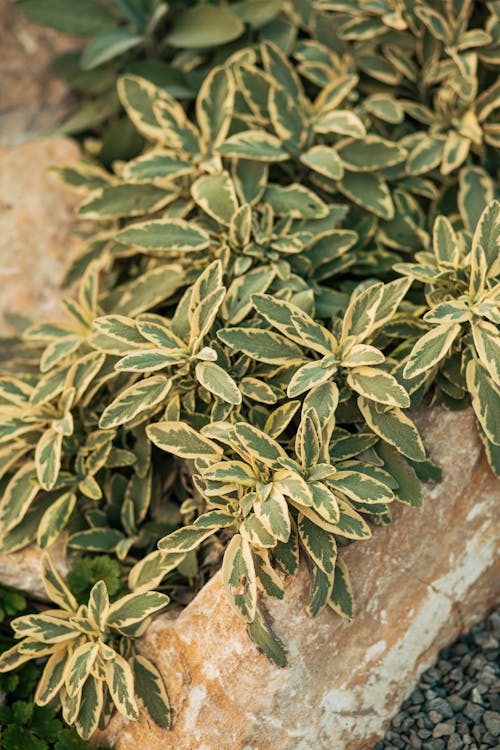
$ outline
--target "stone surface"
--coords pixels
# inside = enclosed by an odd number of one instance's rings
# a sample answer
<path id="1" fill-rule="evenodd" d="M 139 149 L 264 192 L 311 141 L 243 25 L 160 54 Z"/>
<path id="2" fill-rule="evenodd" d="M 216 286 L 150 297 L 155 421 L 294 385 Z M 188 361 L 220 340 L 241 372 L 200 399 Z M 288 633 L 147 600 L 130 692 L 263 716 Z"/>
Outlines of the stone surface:
<path id="1" fill-rule="evenodd" d="M 51 166 L 75 161 L 79 154 L 78 145 L 68 138 L 54 137 L 17 145 L 0 148 L 0 325 L 4 313 L 17 313 L 26 317 L 47 318 L 61 315 L 58 303 L 60 295 L 59 285 L 65 268 L 70 259 L 82 246 L 83 240 L 76 233 L 85 226 L 74 217 L 80 198 L 49 171 Z"/>
<path id="2" fill-rule="evenodd" d="M 37 25 L 21 15 L 15 8 L 11 0 L 0 0 L 0 145 L 19 143 L 29 138 L 45 133 L 55 126 L 69 110 L 70 102 L 67 88 L 63 81 L 52 72 L 50 66 L 54 55 L 74 49 L 78 44 L 74 39 Z"/>
<path id="3" fill-rule="evenodd" d="M 41 551 L 36 547 L 32 545 L 20 551 L 0 556 L 0 583 L 10 585 L 28 592 L 34 597 L 41 600 L 46 600 L 47 598 L 41 575 Z M 50 557 L 57 569 L 64 575 L 68 572 L 68 563 L 63 542 L 56 542 L 50 549 Z"/>
<path id="4" fill-rule="evenodd" d="M 137 724 L 116 716 L 104 734 L 96 738 L 96 744 L 107 742 L 116 750 L 157 747 L 170 750 L 371 750 L 421 672 L 433 663 L 440 649 L 485 616 L 499 595 L 500 578 L 494 566 L 496 535 L 493 519 L 500 500 L 500 483 L 493 477 L 484 458 L 471 411 L 455 413 L 435 408 L 419 420 L 432 456 L 443 468 L 444 482 L 427 489 L 424 509 L 399 508 L 393 525 L 375 529 L 372 540 L 351 545 L 343 553 L 351 572 L 357 603 L 356 620 L 348 623 L 329 611 L 312 620 L 304 614 L 308 583 L 305 573 L 288 582 L 285 600 L 266 603 L 273 627 L 290 648 L 291 666 L 281 671 L 259 654 L 247 637 L 244 626 L 225 601 L 220 575 L 216 575 L 175 621 L 165 615 L 155 620 L 140 647 L 156 664 L 165 679 L 173 709 L 173 730 L 161 731 L 143 716 Z"/>

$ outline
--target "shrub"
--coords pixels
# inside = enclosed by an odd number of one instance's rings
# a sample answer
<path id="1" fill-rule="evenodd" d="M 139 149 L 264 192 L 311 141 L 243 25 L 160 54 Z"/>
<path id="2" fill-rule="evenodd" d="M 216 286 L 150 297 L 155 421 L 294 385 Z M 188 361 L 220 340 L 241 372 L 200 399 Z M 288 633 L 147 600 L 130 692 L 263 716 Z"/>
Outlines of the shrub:
<path id="1" fill-rule="evenodd" d="M 164 89 L 134 74 L 119 79 L 119 100 L 147 145 L 140 157 L 116 162 L 111 173 L 90 158 L 62 170 L 62 177 L 84 194 L 79 214 L 96 223 L 88 248 L 70 265 L 66 282 L 77 285 L 78 297 L 64 300 L 68 323 L 37 324 L 24 331 L 27 347 L 40 346 L 40 374 L 7 375 L 1 380 L 3 496 L 0 507 L 3 552 L 18 549 L 34 540 L 47 549 L 67 529 L 69 550 L 116 555 L 136 594 L 161 586 L 176 602 L 185 603 L 220 563 L 228 598 L 259 647 L 280 666 L 287 663 L 286 649 L 267 623 L 263 594 L 283 597 L 283 573 L 294 574 L 302 556 L 312 578 L 308 612 L 314 616 L 326 606 L 347 617 L 354 615 L 352 588 L 342 556 L 343 545 L 371 537 L 371 525 L 390 522 L 392 502 L 422 505 L 420 482 L 440 479 L 408 410 L 424 401 L 459 409 L 472 402 L 492 469 L 499 474 L 499 287 L 500 204 L 494 200 L 498 152 L 498 19 L 493 4 L 384 4 L 320 2 L 293 7 L 299 33 L 290 41 L 289 56 L 268 40 L 233 52 L 206 74 L 194 102 L 182 104 Z"/>

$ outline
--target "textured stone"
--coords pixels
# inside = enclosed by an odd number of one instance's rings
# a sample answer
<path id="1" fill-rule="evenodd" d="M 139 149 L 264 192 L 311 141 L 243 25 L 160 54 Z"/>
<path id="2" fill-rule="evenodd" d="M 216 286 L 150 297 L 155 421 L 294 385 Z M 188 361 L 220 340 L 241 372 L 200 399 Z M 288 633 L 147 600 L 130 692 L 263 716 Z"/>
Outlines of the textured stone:
<path id="1" fill-rule="evenodd" d="M 59 287 L 64 270 L 71 257 L 82 247 L 82 240 L 75 232 L 85 225 L 75 219 L 75 209 L 80 199 L 78 195 L 64 185 L 50 170 L 51 166 L 75 161 L 80 153 L 76 143 L 67 138 L 53 137 L 13 146 L 0 148 L 0 322 L 4 313 L 15 313 L 43 320 L 61 314 L 58 303 L 61 293 Z"/>
<path id="2" fill-rule="evenodd" d="M 145 717 L 135 724 L 117 716 L 97 742 L 107 741 L 115 750 L 160 747 L 164 750 L 349 750 L 371 750 L 420 673 L 434 662 L 439 650 L 486 615 L 499 593 L 499 571 L 494 569 L 496 535 L 492 519 L 500 501 L 500 484 L 492 475 L 484 458 L 471 411 L 456 413 L 433 409 L 418 419 L 433 458 L 443 467 L 444 482 L 426 489 L 424 509 L 398 508 L 393 525 L 374 529 L 373 540 L 348 546 L 343 555 L 351 571 L 357 602 L 357 617 L 350 623 L 327 611 L 312 621 L 303 612 L 308 593 L 306 572 L 288 582 L 285 600 L 265 602 L 274 628 L 290 648 L 291 666 L 282 670 L 275 667 L 256 651 L 246 635 L 244 624 L 232 613 L 224 597 L 220 575 L 214 577 L 175 621 L 165 615 L 156 620 L 141 643 L 141 650 L 155 662 L 165 678 L 173 708 L 173 730 L 162 732 Z"/>
<path id="3" fill-rule="evenodd" d="M 0 556 L 0 583 L 10 585 L 28 592 L 34 597 L 41 600 L 46 600 L 47 598 L 41 575 L 41 552 L 37 547 L 31 545 L 20 551 Z M 63 542 L 56 542 L 50 549 L 51 560 L 59 571 L 64 575 L 68 572 L 68 565 Z"/>
<path id="4" fill-rule="evenodd" d="M 19 143 L 29 138 L 45 133 L 56 125 L 69 109 L 70 101 L 66 84 L 51 71 L 50 65 L 55 54 L 62 53 L 75 48 L 79 44 L 74 39 L 37 25 L 21 15 L 15 8 L 11 0 L 0 0 L 0 145 Z"/>

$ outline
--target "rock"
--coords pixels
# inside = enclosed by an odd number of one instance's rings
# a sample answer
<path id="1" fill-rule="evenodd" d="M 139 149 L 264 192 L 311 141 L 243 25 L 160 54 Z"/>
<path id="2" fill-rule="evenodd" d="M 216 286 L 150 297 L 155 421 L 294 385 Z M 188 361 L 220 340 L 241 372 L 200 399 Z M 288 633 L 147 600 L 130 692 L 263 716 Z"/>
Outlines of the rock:
<path id="1" fill-rule="evenodd" d="M 439 650 L 484 617 L 498 596 L 500 583 L 494 567 L 496 535 L 491 520 L 500 501 L 500 484 L 491 474 L 484 457 L 471 411 L 456 413 L 437 408 L 420 416 L 419 422 L 433 458 L 443 467 L 444 482 L 425 489 L 425 506 L 421 511 L 400 506 L 390 527 L 376 527 L 371 541 L 350 545 L 342 555 L 350 568 L 357 602 L 357 615 L 351 623 L 328 611 L 311 621 L 304 612 L 308 585 L 305 571 L 288 582 L 284 601 L 265 601 L 271 623 L 290 650 L 291 664 L 287 669 L 276 668 L 258 653 L 246 634 L 244 624 L 231 610 L 224 596 L 220 573 L 213 578 L 175 621 L 163 615 L 152 624 L 139 649 L 156 663 L 165 680 L 173 708 L 173 729 L 166 733 L 143 716 L 137 724 L 116 716 L 106 731 L 95 738 L 96 745 L 109 743 L 115 750 L 158 747 L 169 750 L 371 750 L 421 672 L 435 662 Z M 445 742 L 440 738 L 428 740 L 433 746 L 454 747 L 454 734 Z"/>
<path id="2" fill-rule="evenodd" d="M 489 732 L 495 737 L 500 736 L 500 713 L 495 711 L 485 711 L 485 712 L 482 718 L 484 724 Z"/>
<path id="3" fill-rule="evenodd" d="M 18 12 L 10 0 L 0 0 L 0 48 L 3 52 L 0 56 L 0 145 L 15 144 L 44 133 L 53 128 L 68 111 L 70 103 L 67 88 L 63 81 L 51 71 L 50 65 L 55 55 L 74 49 L 79 43 L 74 39 L 37 25 Z"/>
<path id="4" fill-rule="evenodd" d="M 58 177 L 50 172 L 50 166 L 76 161 L 79 155 L 78 145 L 68 138 L 54 137 L 13 146 L 0 148 L 0 283 L 2 290 L 0 297 L 0 320 L 5 312 L 41 319 L 62 315 L 58 303 L 61 294 L 59 286 L 66 266 L 72 256 L 83 247 L 83 241 L 75 232 L 85 224 L 75 219 L 75 210 L 81 198 L 60 181 Z"/>
<path id="5" fill-rule="evenodd" d="M 35 598 L 42 600 L 48 600 L 41 576 L 41 552 L 37 547 L 31 545 L 20 551 L 0 556 L 0 582 L 27 591 Z M 56 542 L 50 549 L 50 556 L 52 561 L 61 574 L 65 575 L 68 571 L 68 564 L 65 552 L 64 542 Z"/>
<path id="6" fill-rule="evenodd" d="M 454 724 L 447 722 L 443 722 L 436 725 L 433 731 L 433 737 L 437 738 L 450 735 L 454 732 Z"/>

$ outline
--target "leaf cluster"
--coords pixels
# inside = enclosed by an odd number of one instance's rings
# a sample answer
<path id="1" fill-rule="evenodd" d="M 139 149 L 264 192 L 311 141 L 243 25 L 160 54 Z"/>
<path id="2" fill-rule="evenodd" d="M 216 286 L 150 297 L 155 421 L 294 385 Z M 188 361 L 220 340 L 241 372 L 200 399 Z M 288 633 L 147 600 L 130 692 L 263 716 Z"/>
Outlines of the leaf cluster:
<path id="1" fill-rule="evenodd" d="M 94 130 L 102 138 L 101 159 L 108 164 L 116 158 L 127 158 L 141 148 L 141 141 L 123 113 L 116 91 L 116 82 L 119 75 L 129 73 L 143 77 L 179 99 L 189 100 L 194 97 L 202 78 L 216 60 L 222 60 L 237 46 L 245 46 L 260 37 L 270 38 L 279 43 L 293 38 L 296 32 L 293 17 L 282 0 L 233 0 L 229 3 L 176 0 L 167 3 L 160 0 L 82 0 L 76 4 L 60 0 L 18 0 L 19 10 L 35 22 L 64 33 L 86 38 L 83 49 L 61 55 L 54 61 L 54 68 L 78 97 L 78 106 L 59 126 L 60 133 L 79 134 Z"/>
<path id="2" fill-rule="evenodd" d="M 115 709 L 130 719 L 137 719 L 141 706 L 160 727 L 169 728 L 170 712 L 167 695 L 158 671 L 150 661 L 134 653 L 134 642 L 147 628 L 153 615 L 165 608 L 169 600 L 166 595 L 151 591 L 140 594 L 128 594 L 111 603 L 103 579 L 96 583 L 90 593 L 87 604 L 80 606 L 46 554 L 42 560 L 42 576 L 48 596 L 59 608 L 16 617 L 11 623 L 17 643 L 0 655 L 0 673 L 8 672 L 32 660 L 47 659 L 34 696 L 34 704 L 39 707 L 60 706 L 65 722 L 74 726 L 81 739 L 88 740 L 98 727 L 105 728 Z M 39 711 L 31 704 L 16 704 L 10 710 L 15 726 L 7 728 L 4 739 L 14 748 L 30 735 L 27 725 L 43 735 L 43 721 L 51 719 L 54 732 L 61 723 L 52 719 L 52 709 Z M 39 744 L 40 750 L 47 745 Z"/>

